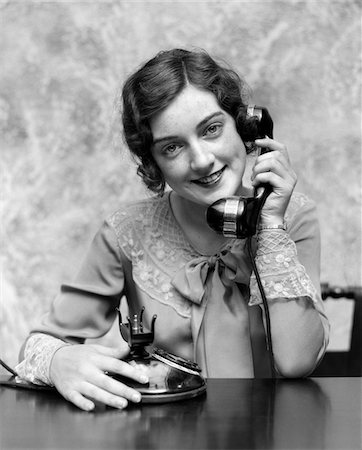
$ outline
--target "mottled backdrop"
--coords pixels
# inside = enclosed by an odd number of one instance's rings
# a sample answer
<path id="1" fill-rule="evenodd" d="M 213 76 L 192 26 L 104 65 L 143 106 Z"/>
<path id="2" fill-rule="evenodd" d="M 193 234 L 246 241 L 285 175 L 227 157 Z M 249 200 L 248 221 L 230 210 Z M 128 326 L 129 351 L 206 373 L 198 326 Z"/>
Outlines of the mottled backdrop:
<path id="1" fill-rule="evenodd" d="M 306 193 L 318 203 L 322 234 L 322 281 L 343 286 L 361 284 L 361 172 L 360 99 L 361 1 L 114 1 L 44 2 L 30 1 L 0 1 L 0 128 L 1 164 L 1 267 L 0 354 L 13 364 L 21 342 L 36 318 L 49 306 L 62 280 L 73 275 L 87 244 L 105 216 L 123 202 L 146 195 L 120 137 L 119 120 L 114 110 L 121 83 L 137 66 L 160 50 L 177 46 L 186 48 L 201 47 L 231 63 L 246 79 L 253 90 L 254 102 L 268 107 L 275 121 L 275 138 L 287 144 L 299 177 L 297 189 Z"/>

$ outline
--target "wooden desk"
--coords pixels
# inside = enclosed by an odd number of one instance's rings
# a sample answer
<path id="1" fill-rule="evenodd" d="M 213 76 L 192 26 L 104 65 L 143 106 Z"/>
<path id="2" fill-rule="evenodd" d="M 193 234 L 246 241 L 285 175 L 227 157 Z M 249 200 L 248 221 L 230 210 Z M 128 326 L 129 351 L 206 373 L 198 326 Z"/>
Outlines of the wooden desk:
<path id="1" fill-rule="evenodd" d="M 122 411 L 101 407 L 90 413 L 78 410 L 54 392 L 36 391 L 0 386 L 0 450 L 17 449 L 98 449 L 260 449 L 361 449 L 361 378 L 321 378 L 300 380 L 279 380 L 275 383 L 271 380 L 209 380 L 207 394 L 201 397 L 176 403 L 134 406 Z"/>

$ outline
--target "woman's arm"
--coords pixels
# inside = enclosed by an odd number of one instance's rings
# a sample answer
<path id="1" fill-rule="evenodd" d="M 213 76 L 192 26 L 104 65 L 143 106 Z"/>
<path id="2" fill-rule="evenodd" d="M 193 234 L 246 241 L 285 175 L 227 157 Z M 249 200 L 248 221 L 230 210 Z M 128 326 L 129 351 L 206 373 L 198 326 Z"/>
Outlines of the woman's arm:
<path id="1" fill-rule="evenodd" d="M 124 290 L 124 275 L 116 236 L 111 226 L 105 223 L 95 237 L 78 274 L 72 283 L 62 285 L 61 292 L 53 304 L 50 312 L 43 316 L 24 346 L 20 356 L 21 361 L 17 368 L 19 374 L 30 381 L 54 385 L 63 396 L 82 409 L 89 410 L 95 408 L 94 400 L 119 408 L 126 407 L 127 400 L 140 401 L 140 396 L 137 391 L 107 376 L 106 372 L 113 372 L 136 380 L 142 383 L 147 381 L 143 374 L 120 359 L 126 357 L 125 351 L 119 348 L 108 348 L 97 345 L 83 344 L 85 339 L 101 336 L 109 330 L 115 318 L 116 310 Z"/>
<path id="2" fill-rule="evenodd" d="M 324 353 L 328 342 L 329 326 L 320 294 L 319 272 L 320 268 L 320 239 L 318 221 L 314 204 L 303 197 L 298 199 L 305 204 L 296 211 L 292 211 L 291 217 L 287 216 L 287 231 L 281 230 L 263 230 L 259 232 L 257 237 L 258 243 L 256 258 L 256 262 L 265 290 L 268 301 L 271 323 L 272 340 L 276 367 L 280 374 L 287 377 L 294 377 L 305 376 L 313 370 Z M 251 284 L 251 304 L 262 304 L 254 275 Z M 295 200 L 292 200 L 292 210 L 296 209 Z"/>
<path id="3" fill-rule="evenodd" d="M 312 371 L 325 350 L 328 340 L 329 327 L 320 295 L 319 271 L 320 267 L 320 241 L 318 221 L 314 205 L 304 199 L 304 204 L 297 210 L 291 201 L 297 177 L 291 165 L 286 146 L 278 142 L 268 138 L 255 141 L 257 145 L 272 150 L 259 156 L 253 168 L 252 182 L 255 188 L 266 182 L 274 188 L 266 200 L 259 219 L 260 230 L 257 237 L 257 250 L 256 259 L 267 294 L 271 323 L 271 330 L 275 362 L 278 370 L 283 376 L 296 377 L 306 375 Z M 287 219 L 287 230 L 273 228 L 282 224 Z"/>

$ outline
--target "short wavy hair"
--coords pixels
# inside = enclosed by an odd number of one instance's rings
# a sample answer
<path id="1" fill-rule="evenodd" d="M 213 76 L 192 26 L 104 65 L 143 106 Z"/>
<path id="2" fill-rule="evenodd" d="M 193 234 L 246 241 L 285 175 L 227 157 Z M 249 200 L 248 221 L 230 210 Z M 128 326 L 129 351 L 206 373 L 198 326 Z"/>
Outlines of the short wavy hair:
<path id="1" fill-rule="evenodd" d="M 190 51 L 182 49 L 173 49 L 159 53 L 145 64 L 125 81 L 122 93 L 122 118 L 124 135 L 126 142 L 138 165 L 137 172 L 141 177 L 148 188 L 159 195 L 163 195 L 165 187 L 165 181 L 161 171 L 153 158 L 151 150 L 153 142 L 153 137 L 150 125 L 150 119 L 169 105 L 188 84 L 212 92 L 215 96 L 220 107 L 234 118 L 238 133 L 244 142 L 253 141 L 257 135 L 257 119 L 247 117 L 247 100 L 250 94 L 248 86 L 235 71 L 225 65 L 218 64 L 206 51 Z"/>

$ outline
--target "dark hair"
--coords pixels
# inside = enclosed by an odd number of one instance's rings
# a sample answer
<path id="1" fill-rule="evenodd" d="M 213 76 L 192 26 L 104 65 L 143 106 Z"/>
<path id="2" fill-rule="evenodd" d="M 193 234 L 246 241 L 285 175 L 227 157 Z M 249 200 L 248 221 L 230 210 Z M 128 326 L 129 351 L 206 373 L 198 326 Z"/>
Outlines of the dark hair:
<path id="1" fill-rule="evenodd" d="M 137 173 L 141 176 L 144 182 L 149 189 L 161 195 L 163 194 L 165 186 L 164 178 L 151 153 L 153 138 L 149 122 L 153 116 L 168 106 L 188 83 L 211 92 L 215 95 L 220 107 L 234 118 L 238 132 L 244 142 L 253 141 L 256 136 L 256 121 L 246 117 L 246 101 L 248 94 L 248 88 L 235 71 L 219 64 L 204 51 L 189 51 L 181 49 L 174 49 L 159 53 L 145 64 L 126 81 L 122 91 L 123 105 L 122 115 L 124 136 L 130 150 L 138 163 Z"/>

